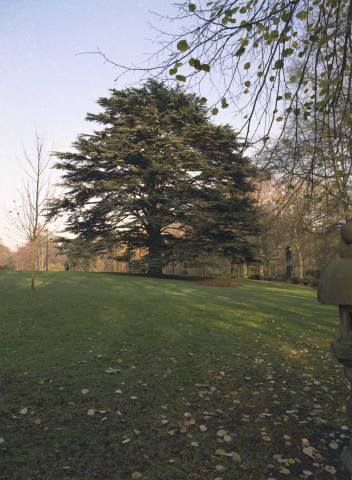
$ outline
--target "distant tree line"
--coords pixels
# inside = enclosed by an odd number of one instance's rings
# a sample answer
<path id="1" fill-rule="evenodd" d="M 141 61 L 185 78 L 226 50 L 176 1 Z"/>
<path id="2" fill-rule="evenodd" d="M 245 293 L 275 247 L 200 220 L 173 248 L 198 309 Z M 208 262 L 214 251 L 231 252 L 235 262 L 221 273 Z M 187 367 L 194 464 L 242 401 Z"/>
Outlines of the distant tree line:
<path id="1" fill-rule="evenodd" d="M 202 98 L 185 93 L 181 87 L 171 88 L 151 79 L 142 87 L 111 91 L 110 97 L 98 99 L 103 112 L 96 114 L 88 114 L 87 119 L 103 127 L 89 135 L 80 135 L 74 144 L 75 152 L 57 152 L 57 168 L 62 171 L 62 185 L 66 191 L 60 198 L 48 198 L 43 207 L 51 219 L 63 214 L 67 217 L 66 227 L 69 237 L 51 238 L 47 229 L 42 229 L 35 239 L 35 256 L 32 238 L 14 253 L 0 245 L 0 268 L 47 270 L 63 270 L 66 261 L 68 268 L 83 271 L 102 271 L 126 273 L 241 276 L 272 279 L 285 277 L 285 251 L 291 249 L 293 261 L 293 278 L 307 283 L 316 278 L 323 265 L 337 254 L 339 247 L 338 227 L 349 214 L 350 178 L 346 159 L 334 150 L 329 161 L 332 174 L 311 182 L 303 175 L 292 178 L 292 166 L 296 169 L 299 161 L 302 173 L 310 159 L 304 155 L 309 143 L 309 129 L 307 124 L 306 137 L 302 136 L 302 150 L 299 160 L 287 141 L 282 151 L 269 145 L 252 160 L 242 155 L 244 144 L 232 128 L 212 124 Z M 275 167 L 267 167 L 267 157 L 275 160 Z M 327 149 L 331 140 L 327 137 Z"/>

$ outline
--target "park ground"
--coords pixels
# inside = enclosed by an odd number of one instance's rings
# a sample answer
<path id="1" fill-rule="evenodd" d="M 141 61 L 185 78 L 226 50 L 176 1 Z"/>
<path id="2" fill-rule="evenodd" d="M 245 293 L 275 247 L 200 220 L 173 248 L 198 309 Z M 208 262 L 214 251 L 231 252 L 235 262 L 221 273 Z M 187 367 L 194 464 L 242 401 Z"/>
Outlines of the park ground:
<path id="1" fill-rule="evenodd" d="M 346 414 L 346 402 L 349 392 L 342 368 L 331 356 L 329 343 L 339 337 L 337 308 L 318 305 L 315 289 L 281 283 L 240 280 L 241 288 L 223 288 L 173 280 L 122 276 L 111 274 L 71 272 L 42 272 L 37 275 L 37 290 L 30 291 L 30 272 L 2 271 L 0 275 L 0 478 L 22 480 L 117 480 L 138 479 L 163 480 L 215 480 L 348 479 L 347 475 L 339 470 L 338 456 L 349 441 L 350 426 Z"/>

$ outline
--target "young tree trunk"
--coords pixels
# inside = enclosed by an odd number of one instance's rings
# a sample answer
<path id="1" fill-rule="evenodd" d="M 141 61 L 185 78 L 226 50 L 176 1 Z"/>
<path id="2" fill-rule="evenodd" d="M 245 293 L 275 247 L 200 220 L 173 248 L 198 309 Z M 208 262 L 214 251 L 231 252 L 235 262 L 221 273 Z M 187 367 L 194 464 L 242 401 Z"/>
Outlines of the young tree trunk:
<path id="1" fill-rule="evenodd" d="M 296 248 L 298 263 L 298 277 L 300 280 L 303 279 L 304 273 L 304 267 L 303 260 L 299 244 L 296 244 Z"/>
<path id="2" fill-rule="evenodd" d="M 46 239 L 46 250 L 45 267 L 46 271 L 48 271 L 49 256 L 48 252 L 49 242 L 48 232 L 47 234 Z"/>
<path id="3" fill-rule="evenodd" d="M 34 290 L 35 288 L 35 256 L 36 244 L 35 240 L 32 240 L 31 244 L 32 250 L 32 255 L 31 280 L 31 290 Z"/>

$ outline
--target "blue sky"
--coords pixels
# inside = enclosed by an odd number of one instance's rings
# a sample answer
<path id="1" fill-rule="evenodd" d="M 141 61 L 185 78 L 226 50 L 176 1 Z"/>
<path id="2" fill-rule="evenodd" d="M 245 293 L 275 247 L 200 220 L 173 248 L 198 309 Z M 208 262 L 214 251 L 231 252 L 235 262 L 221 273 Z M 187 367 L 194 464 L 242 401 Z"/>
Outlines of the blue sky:
<path id="1" fill-rule="evenodd" d="M 13 249 L 17 245 L 8 235 L 4 210 L 10 206 L 16 194 L 16 185 L 21 188 L 19 160 L 23 158 L 23 144 L 29 151 L 32 147 L 36 130 L 45 134 L 49 150 L 53 146 L 56 151 L 67 151 L 79 133 L 89 133 L 94 126 L 84 121 L 87 112 L 96 112 L 99 108 L 96 104 L 97 98 L 108 95 L 109 88 L 124 88 L 138 77 L 126 77 L 116 82 L 117 70 L 97 55 L 78 55 L 83 52 L 102 50 L 110 59 L 123 64 L 139 64 L 156 48 L 149 39 L 157 37 L 149 24 L 160 26 L 158 17 L 152 14 L 153 11 L 165 15 L 175 15 L 177 11 L 172 2 L 163 0 L 0 0 L 0 64 L 0 107 L 1 111 L 0 128 L 0 237 L 3 243 Z M 169 28 L 169 24 L 165 21 L 163 28 Z"/>

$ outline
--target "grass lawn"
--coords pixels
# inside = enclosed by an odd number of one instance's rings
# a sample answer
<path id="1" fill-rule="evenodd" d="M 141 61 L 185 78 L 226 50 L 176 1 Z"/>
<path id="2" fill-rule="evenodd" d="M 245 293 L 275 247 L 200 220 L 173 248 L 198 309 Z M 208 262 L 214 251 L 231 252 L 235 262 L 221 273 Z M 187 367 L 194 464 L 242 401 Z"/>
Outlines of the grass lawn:
<path id="1" fill-rule="evenodd" d="M 0 272 L 0 479 L 100 480 L 137 479 L 164 480 L 209 479 L 214 480 L 279 479 L 348 479 L 347 475 L 338 471 L 338 455 L 349 440 L 346 400 L 349 394 L 342 367 L 329 354 L 329 342 L 339 337 L 337 308 L 320 306 L 316 300 L 316 291 L 302 286 L 240 280 L 242 288 L 222 288 L 202 286 L 188 282 L 79 272 L 44 272 L 37 275 L 37 290 L 31 293 L 29 272 Z"/>

